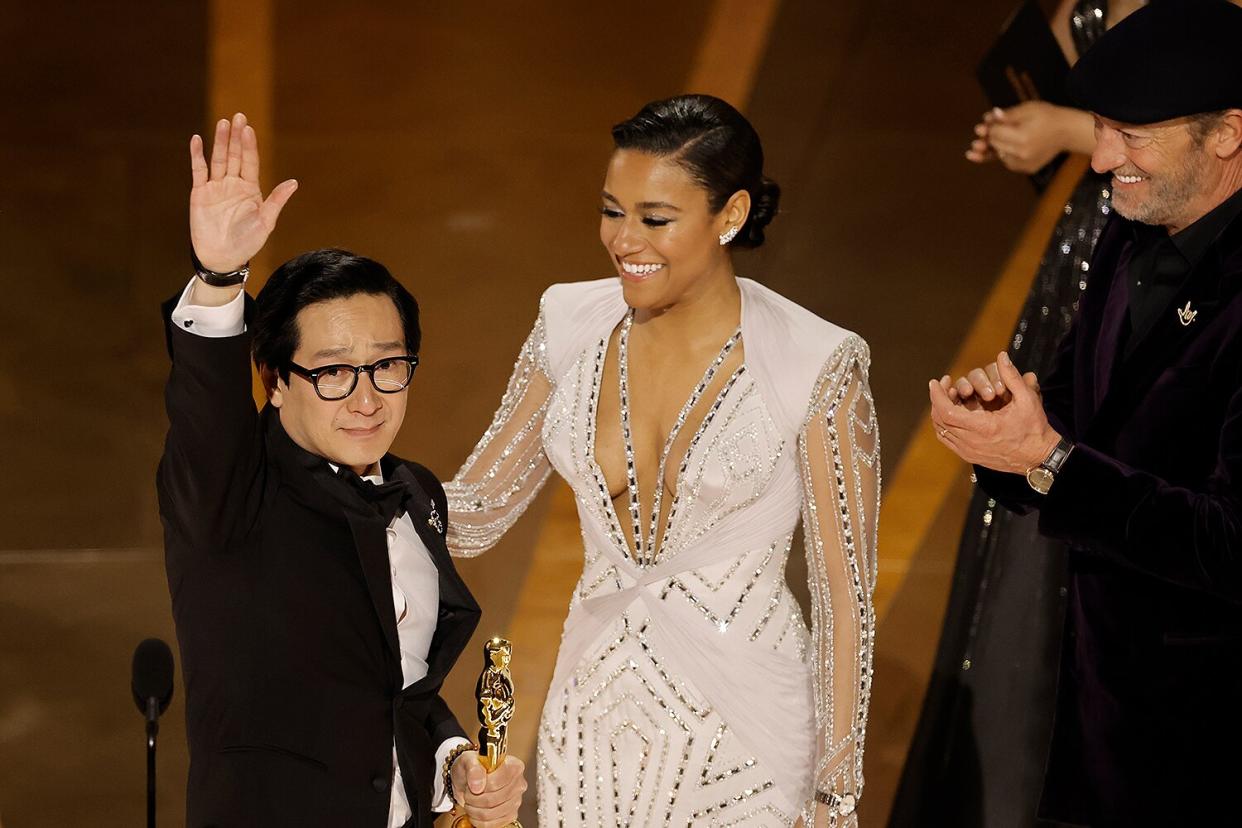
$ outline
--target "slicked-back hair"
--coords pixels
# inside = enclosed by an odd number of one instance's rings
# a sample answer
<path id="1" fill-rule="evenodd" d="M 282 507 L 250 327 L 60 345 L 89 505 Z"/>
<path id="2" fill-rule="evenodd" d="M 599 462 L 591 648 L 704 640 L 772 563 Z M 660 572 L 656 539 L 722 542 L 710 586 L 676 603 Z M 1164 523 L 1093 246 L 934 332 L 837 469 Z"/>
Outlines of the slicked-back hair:
<path id="1" fill-rule="evenodd" d="M 302 309 L 319 302 L 351 297 L 358 294 L 386 296 L 393 302 L 403 329 L 408 354 L 418 354 L 421 343 L 418 303 L 408 290 L 380 263 L 344 250 L 330 248 L 307 252 L 288 261 L 278 267 L 256 297 L 253 324 L 252 356 L 257 367 L 274 370 L 287 383 L 289 379 L 289 365 L 299 345 L 298 315 Z"/>
<path id="2" fill-rule="evenodd" d="M 731 243 L 732 247 L 753 248 L 763 245 L 765 228 L 778 213 L 781 187 L 764 175 L 764 156 L 759 136 L 746 118 L 726 101 L 708 95 L 688 94 L 649 103 L 633 116 L 611 128 L 616 149 L 634 150 L 672 159 L 707 191 L 709 206 L 717 214 L 735 193 L 744 190 L 750 195 L 751 205 L 749 216 Z"/>

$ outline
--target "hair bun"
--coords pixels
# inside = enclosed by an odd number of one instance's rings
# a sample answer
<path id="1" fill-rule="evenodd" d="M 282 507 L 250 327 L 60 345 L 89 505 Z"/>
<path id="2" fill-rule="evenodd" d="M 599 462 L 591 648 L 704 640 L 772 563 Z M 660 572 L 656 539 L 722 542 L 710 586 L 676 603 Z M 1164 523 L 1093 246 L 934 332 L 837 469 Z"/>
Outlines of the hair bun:
<path id="1" fill-rule="evenodd" d="M 779 206 L 781 190 L 776 182 L 766 177 L 761 177 L 759 185 L 751 194 L 752 203 L 748 219 L 732 245 L 744 248 L 756 248 L 762 245 L 765 239 L 765 229 L 779 212 Z"/>

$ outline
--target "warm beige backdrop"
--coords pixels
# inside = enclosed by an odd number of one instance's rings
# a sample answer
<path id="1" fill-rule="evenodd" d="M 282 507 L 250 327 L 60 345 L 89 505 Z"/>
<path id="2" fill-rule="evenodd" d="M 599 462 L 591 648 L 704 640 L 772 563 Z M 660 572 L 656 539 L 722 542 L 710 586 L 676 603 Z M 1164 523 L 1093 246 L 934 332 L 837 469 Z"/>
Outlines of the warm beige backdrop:
<path id="1" fill-rule="evenodd" d="M 782 0 L 768 21 L 719 12 L 729 2 L 633 0 L 625 4 L 373 2 L 348 5 L 317 0 L 20 4 L 9 0 L 0 16 L 0 99 L 6 102 L 0 192 L 0 415 L 4 444 L 0 505 L 0 813 L 6 825 L 138 825 L 143 808 L 141 722 L 127 691 L 131 648 L 145 635 L 172 637 L 152 479 L 164 428 L 160 392 L 166 368 L 157 305 L 186 279 L 186 140 L 238 101 L 259 123 L 269 183 L 294 175 L 302 182 L 266 255 L 271 264 L 311 247 L 340 244 L 384 261 L 418 296 L 424 308 L 425 346 L 409 418 L 396 450 L 449 476 L 487 423 L 546 284 L 605 275 L 611 266 L 598 247 L 596 203 L 612 125 L 649 99 L 742 73 L 729 94 L 744 97 L 786 196 L 766 250 L 739 259 L 739 269 L 869 339 L 874 353 L 872 381 L 882 422 L 886 471 L 892 472 L 921 418 L 925 381 L 955 355 L 1035 201 L 1025 182 L 967 165 L 960 156 L 983 102 L 973 83 L 973 65 L 1008 12 L 1009 0 L 940 5 L 904 0 Z M 893 606 L 902 632 L 880 639 L 864 821 L 880 824 L 934 644 L 961 505 L 950 496 L 913 568 L 922 576 Z M 545 520 L 546 497 L 494 552 L 461 568 L 486 608 L 483 632 L 509 631 Z M 163 723 L 160 820 L 180 825 L 185 759 L 180 695 Z M 524 626 L 517 658 L 547 659 L 559 639 L 558 618 Z M 472 654 L 446 690 L 465 718 L 476 668 Z M 556 553 L 573 560 L 573 532 L 550 532 Z M 540 699 L 522 695 L 520 717 L 536 717 Z M 725 56 L 703 50 L 722 36 Z"/>

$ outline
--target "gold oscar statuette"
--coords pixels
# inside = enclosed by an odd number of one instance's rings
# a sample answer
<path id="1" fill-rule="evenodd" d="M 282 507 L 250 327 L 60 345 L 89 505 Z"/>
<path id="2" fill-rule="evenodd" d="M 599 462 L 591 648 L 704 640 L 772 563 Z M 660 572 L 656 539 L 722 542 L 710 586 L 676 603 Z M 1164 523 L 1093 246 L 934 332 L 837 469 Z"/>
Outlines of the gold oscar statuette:
<path id="1" fill-rule="evenodd" d="M 478 738 L 480 762 L 488 772 L 492 772 L 505 761 L 507 750 L 507 729 L 514 710 L 514 687 L 509 668 L 512 652 L 512 642 L 499 637 L 493 637 L 484 644 L 484 665 L 476 689 L 477 709 L 480 726 Z M 453 821 L 453 828 L 471 828 L 471 822 L 464 813 Z M 515 820 L 509 828 L 522 828 L 521 823 Z"/>

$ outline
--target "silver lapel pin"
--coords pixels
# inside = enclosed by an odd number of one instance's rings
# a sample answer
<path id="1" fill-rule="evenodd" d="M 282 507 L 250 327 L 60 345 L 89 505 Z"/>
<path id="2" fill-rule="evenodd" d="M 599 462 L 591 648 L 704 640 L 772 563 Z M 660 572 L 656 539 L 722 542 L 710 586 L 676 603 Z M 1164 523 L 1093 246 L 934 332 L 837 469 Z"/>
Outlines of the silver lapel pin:
<path id="1" fill-rule="evenodd" d="M 1188 326 L 1194 321 L 1197 316 L 1198 310 L 1192 310 L 1190 301 L 1188 301 L 1184 307 L 1178 309 L 1177 313 L 1180 323 L 1184 326 Z"/>
<path id="2" fill-rule="evenodd" d="M 434 501 L 432 501 L 430 505 L 430 516 L 427 521 L 428 525 L 434 529 L 439 533 L 443 534 L 443 525 Z"/>

